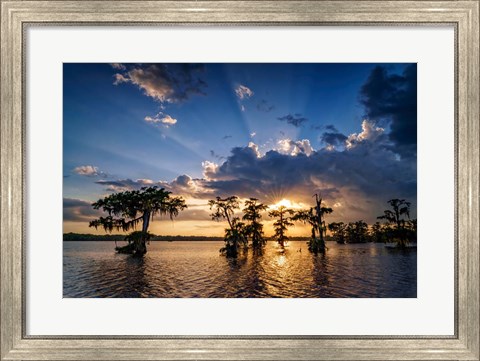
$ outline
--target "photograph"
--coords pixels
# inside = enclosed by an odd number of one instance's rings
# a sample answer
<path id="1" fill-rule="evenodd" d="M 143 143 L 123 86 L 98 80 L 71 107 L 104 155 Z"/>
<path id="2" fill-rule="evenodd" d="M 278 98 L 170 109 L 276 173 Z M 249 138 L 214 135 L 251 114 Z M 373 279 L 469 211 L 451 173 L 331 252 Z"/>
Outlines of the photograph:
<path id="1" fill-rule="evenodd" d="M 0 360 L 159 360 L 396 360 L 480 361 L 480 221 L 480 72 L 480 0 L 444 1 L 257 0 L 247 1 L 114 1 L 29 1 L 1 0 L 0 140 L 0 225 Z"/>
<path id="2" fill-rule="evenodd" d="M 417 63 L 391 63 L 63 63 L 63 298 L 417 298 Z"/>

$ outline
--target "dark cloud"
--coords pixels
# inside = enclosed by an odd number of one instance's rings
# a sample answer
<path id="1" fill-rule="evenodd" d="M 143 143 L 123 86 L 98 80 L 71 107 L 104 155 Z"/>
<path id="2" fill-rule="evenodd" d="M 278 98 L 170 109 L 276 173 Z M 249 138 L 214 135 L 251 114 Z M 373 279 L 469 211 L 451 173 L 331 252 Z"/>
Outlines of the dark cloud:
<path id="1" fill-rule="evenodd" d="M 227 197 L 232 195 L 236 195 L 241 197 L 248 198 L 252 197 L 260 199 L 265 199 L 268 195 L 268 193 L 265 193 L 265 184 L 258 184 L 258 180 L 254 180 L 245 178 L 239 179 L 208 181 L 204 182 L 205 188 L 209 190 L 212 195 L 223 197 Z"/>
<path id="2" fill-rule="evenodd" d="M 182 189 L 189 190 L 195 187 L 195 185 L 194 181 L 190 176 L 186 175 L 180 175 L 174 180 L 169 184 L 169 188 L 178 189 L 178 188 Z"/>
<path id="3" fill-rule="evenodd" d="M 129 179 L 123 179 L 119 180 L 99 180 L 94 183 L 105 186 L 107 191 L 116 192 L 128 190 L 139 189 L 142 187 L 155 186 L 163 187 L 165 183 L 161 182 L 155 182 L 151 180 L 147 179 L 139 179 L 135 180 Z"/>
<path id="4" fill-rule="evenodd" d="M 164 181 L 155 181 L 148 179 L 140 179 L 134 180 L 130 179 L 110 180 L 99 180 L 94 183 L 104 186 L 106 191 L 113 192 L 120 192 L 130 190 L 137 190 L 143 187 L 151 187 L 155 186 L 159 188 L 163 188 L 175 194 L 186 195 L 201 194 L 202 190 L 201 188 L 202 184 L 201 180 L 192 178 L 187 175 L 181 175 L 170 182 Z"/>
<path id="5" fill-rule="evenodd" d="M 257 107 L 256 105 L 258 111 L 269 112 L 276 108 L 275 107 L 275 106 L 269 103 L 267 100 L 263 99 L 257 103 Z"/>
<path id="6" fill-rule="evenodd" d="M 343 145 L 348 138 L 347 136 L 341 133 L 337 132 L 324 132 L 321 136 L 321 141 L 328 145 L 336 146 L 341 145 Z"/>
<path id="7" fill-rule="evenodd" d="M 299 127 L 305 122 L 309 120 L 301 114 L 295 113 L 297 114 L 290 114 L 280 117 L 276 118 L 279 120 L 284 121 L 296 127 Z"/>
<path id="8" fill-rule="evenodd" d="M 360 101 L 365 106 L 366 114 L 369 120 L 380 122 L 383 121 L 388 121 L 390 126 L 390 131 L 389 136 L 397 152 L 403 157 L 416 157 L 417 131 L 417 67 L 415 63 L 407 66 L 401 75 L 389 73 L 385 67 L 379 66 L 373 69 L 369 77 L 366 82 L 362 87 L 360 93 Z"/>
<path id="9" fill-rule="evenodd" d="M 231 136 L 233 135 L 226 135 L 221 138 L 224 140 L 225 140 L 233 137 Z"/>
<path id="10" fill-rule="evenodd" d="M 201 64 L 137 64 L 133 65 L 123 64 L 119 64 L 123 67 L 115 67 L 119 72 L 115 74 L 115 79 L 114 84 L 129 83 L 133 84 L 144 91 L 147 96 L 151 97 L 160 102 L 172 103 L 176 103 L 185 101 L 193 95 L 205 95 L 206 83 L 201 77 L 206 68 Z"/>
<path id="11" fill-rule="evenodd" d="M 325 128 L 328 132 L 329 131 L 333 132 L 338 133 L 338 132 L 337 128 L 333 125 L 329 124 L 331 125 L 326 125 Z"/>
<path id="12" fill-rule="evenodd" d="M 89 222 L 95 218 L 101 215 L 100 211 L 93 209 L 91 203 L 82 200 L 69 198 L 63 198 L 63 221 L 84 222 Z"/>

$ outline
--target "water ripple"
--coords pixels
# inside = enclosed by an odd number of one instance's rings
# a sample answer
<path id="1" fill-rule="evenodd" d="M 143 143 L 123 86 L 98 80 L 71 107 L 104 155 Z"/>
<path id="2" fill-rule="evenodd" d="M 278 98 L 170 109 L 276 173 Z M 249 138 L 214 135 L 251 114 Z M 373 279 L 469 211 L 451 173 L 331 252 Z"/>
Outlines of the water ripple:
<path id="1" fill-rule="evenodd" d="M 283 253 L 274 242 L 268 242 L 263 256 L 249 253 L 236 259 L 228 259 L 218 254 L 222 242 L 152 242 L 149 246 L 149 251 L 142 260 L 114 253 L 114 244 L 109 242 L 64 242 L 63 276 L 64 280 L 64 297 L 105 297 L 128 298 L 148 297 L 165 298 L 199 297 L 203 298 L 262 297 L 288 297 L 292 298 L 313 297 L 417 297 L 417 265 L 416 250 L 401 251 L 388 249 L 378 244 L 339 245 L 328 243 L 329 250 L 325 256 L 314 256 L 309 253 L 304 242 L 290 242 Z"/>

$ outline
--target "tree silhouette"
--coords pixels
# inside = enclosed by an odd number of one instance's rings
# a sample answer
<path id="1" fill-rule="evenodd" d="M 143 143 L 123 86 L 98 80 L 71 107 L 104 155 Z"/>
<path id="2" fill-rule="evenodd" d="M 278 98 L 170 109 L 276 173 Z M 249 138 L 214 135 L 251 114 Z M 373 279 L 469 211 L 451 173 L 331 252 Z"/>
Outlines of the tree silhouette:
<path id="1" fill-rule="evenodd" d="M 346 235 L 347 243 L 366 243 L 368 240 L 368 225 L 363 220 L 359 220 L 359 221 L 349 223 L 346 228 Z"/>
<path id="2" fill-rule="evenodd" d="M 395 226 L 393 234 L 395 240 L 397 241 L 397 245 L 402 248 L 406 247 L 408 243 L 408 238 L 407 231 L 405 225 L 407 220 L 409 220 L 410 207 L 411 203 L 403 199 L 392 199 L 388 201 L 393 210 L 385 210 L 383 215 L 376 218 L 386 220 L 390 224 Z"/>
<path id="3" fill-rule="evenodd" d="M 324 247 L 324 238 L 326 233 L 326 229 L 325 222 L 323 218 L 324 214 L 329 214 L 333 212 L 332 208 L 327 207 L 323 207 L 321 206 L 322 202 L 322 198 L 319 197 L 318 194 L 315 194 L 316 205 L 315 208 L 317 220 L 317 226 L 319 234 L 319 237 Z"/>
<path id="4" fill-rule="evenodd" d="M 376 222 L 371 226 L 370 233 L 370 237 L 373 242 L 378 243 L 384 243 L 385 241 L 385 233 L 382 228 L 382 224 L 380 222 Z"/>
<path id="5" fill-rule="evenodd" d="M 259 222 L 262 217 L 260 213 L 268 209 L 268 206 L 261 203 L 257 203 L 259 199 L 251 198 L 245 201 L 245 207 L 243 210 L 244 214 L 242 220 L 250 222 L 246 225 L 245 229 L 247 237 L 251 237 L 252 245 L 253 250 L 258 252 L 262 250 L 263 247 L 266 243 L 263 232 L 263 224 Z"/>
<path id="6" fill-rule="evenodd" d="M 333 222 L 328 225 L 328 229 L 332 232 L 332 236 L 335 241 L 340 244 L 344 244 L 346 241 L 346 229 L 347 225 L 345 223 L 341 222 Z"/>
<path id="7" fill-rule="evenodd" d="M 228 222 L 229 228 L 225 229 L 225 246 L 219 250 L 223 253 L 228 257 L 237 257 L 241 247 L 247 245 L 247 237 L 245 225 L 238 217 L 234 217 L 234 211 L 239 208 L 238 196 L 231 196 L 223 199 L 217 196 L 215 200 L 209 200 L 208 204 L 213 212 L 211 215 L 211 219 L 218 221 L 224 219 Z"/>
<path id="8" fill-rule="evenodd" d="M 293 217 L 292 218 L 293 221 L 300 221 L 311 226 L 311 239 L 315 239 L 316 237 L 316 232 L 317 228 L 316 226 L 317 218 L 315 214 L 314 213 L 314 208 L 312 207 L 311 209 L 305 210 L 306 209 L 296 211 Z"/>
<path id="9" fill-rule="evenodd" d="M 417 240 L 417 219 L 411 219 L 409 220 L 408 220 L 405 227 L 406 227 L 407 236 L 407 240 L 416 242 Z"/>
<path id="10" fill-rule="evenodd" d="M 311 227 L 311 238 L 308 242 L 308 249 L 312 252 L 316 254 L 320 253 L 324 253 L 326 249 L 325 241 L 326 231 L 327 228 L 324 219 L 324 214 L 329 214 L 333 212 L 332 208 L 326 207 L 322 207 L 322 199 L 318 197 L 318 194 L 315 194 L 316 205 L 308 210 L 303 210 L 297 211 L 292 219 L 296 221 L 301 221 L 305 224 L 309 224 Z"/>
<path id="11" fill-rule="evenodd" d="M 179 214 L 179 212 L 187 207 L 183 198 L 171 196 L 171 192 L 167 191 L 163 188 L 154 187 L 143 187 L 139 190 L 126 191 L 112 194 L 92 204 L 94 209 L 101 209 L 109 215 L 106 217 L 101 217 L 90 222 L 88 227 L 103 227 L 106 232 L 110 232 L 114 229 L 126 232 L 135 229 L 139 223 L 142 223 L 142 232 L 134 232 L 126 238 L 130 245 L 120 248 L 116 246 L 116 250 L 122 253 L 129 253 L 141 258 L 147 251 L 146 243 L 150 236 L 148 229 L 150 222 L 154 215 L 169 215 L 171 220 Z"/>
<path id="12" fill-rule="evenodd" d="M 275 233 L 275 236 L 274 236 L 281 247 L 284 248 L 285 242 L 289 239 L 285 234 L 289 226 L 293 226 L 292 218 L 291 216 L 296 212 L 283 206 L 281 206 L 276 209 L 269 211 L 268 215 L 273 218 L 277 218 L 273 225 Z"/>

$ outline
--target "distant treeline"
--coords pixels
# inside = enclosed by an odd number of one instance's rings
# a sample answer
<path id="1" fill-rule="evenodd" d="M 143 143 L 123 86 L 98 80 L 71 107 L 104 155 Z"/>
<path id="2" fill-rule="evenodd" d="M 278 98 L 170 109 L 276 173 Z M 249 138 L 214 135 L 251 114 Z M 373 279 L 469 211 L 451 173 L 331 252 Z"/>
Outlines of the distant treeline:
<path id="1" fill-rule="evenodd" d="M 63 233 L 63 241 L 124 241 L 126 236 L 121 234 L 112 234 L 100 235 L 90 234 L 68 233 Z M 178 235 L 174 236 L 164 236 L 154 235 L 149 241 L 223 241 L 223 237 L 194 236 L 182 236 Z"/>

